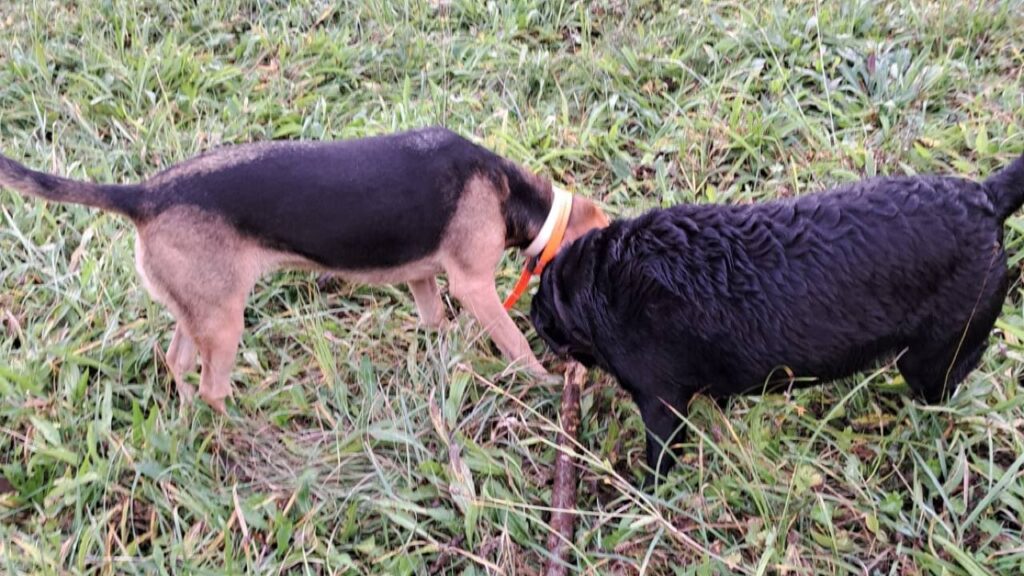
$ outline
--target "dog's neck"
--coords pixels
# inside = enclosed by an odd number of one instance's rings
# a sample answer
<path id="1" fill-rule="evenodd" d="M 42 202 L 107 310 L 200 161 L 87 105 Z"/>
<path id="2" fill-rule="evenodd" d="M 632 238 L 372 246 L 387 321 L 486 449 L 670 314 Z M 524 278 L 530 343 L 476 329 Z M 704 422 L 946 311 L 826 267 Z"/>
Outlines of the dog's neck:
<path id="1" fill-rule="evenodd" d="M 527 198 L 512 196 L 506 202 L 504 213 L 506 228 L 506 247 L 514 247 L 525 251 L 529 257 L 540 253 L 550 238 L 554 230 L 561 203 L 572 203 L 572 195 L 558 187 L 544 187 L 531 197 Z"/>
<path id="2" fill-rule="evenodd" d="M 552 198 L 548 213 L 540 229 L 531 242 L 524 250 L 524 254 L 529 257 L 539 256 L 545 248 L 558 228 L 559 216 L 566 210 L 571 210 L 572 195 L 560 188 L 552 186 Z M 562 221 L 559 237 L 564 230 L 565 221 Z M 566 219 L 569 213 L 565 213 Z"/>

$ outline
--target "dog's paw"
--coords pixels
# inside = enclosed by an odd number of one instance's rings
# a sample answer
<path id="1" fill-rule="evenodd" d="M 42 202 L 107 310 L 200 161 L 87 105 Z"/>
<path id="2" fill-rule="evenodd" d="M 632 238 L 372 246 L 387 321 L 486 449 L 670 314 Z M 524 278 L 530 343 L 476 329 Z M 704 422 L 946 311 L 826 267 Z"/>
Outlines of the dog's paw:
<path id="1" fill-rule="evenodd" d="M 204 395 L 201 389 L 199 394 L 203 401 L 215 412 L 223 416 L 227 416 L 226 400 L 231 394 L 215 397 L 211 395 Z"/>
<path id="2" fill-rule="evenodd" d="M 175 383 L 181 406 L 183 409 L 193 403 L 196 395 L 196 391 L 195 387 L 187 383 L 182 380 Z"/>
<path id="3" fill-rule="evenodd" d="M 553 374 L 545 369 L 536 359 L 526 365 L 526 372 L 532 377 L 543 382 L 552 379 L 559 380 L 560 376 L 556 374 Z"/>
<path id="4" fill-rule="evenodd" d="M 227 415 L 226 404 L 225 400 L 223 399 L 209 400 L 208 399 L 207 403 L 210 407 L 214 411 L 222 416 Z"/>
<path id="5" fill-rule="evenodd" d="M 542 367 L 536 368 L 527 367 L 523 372 L 524 374 L 537 383 L 546 386 L 555 386 L 563 383 L 563 375 L 558 372 L 550 372 Z"/>
<path id="6" fill-rule="evenodd" d="M 418 322 L 418 327 L 424 330 L 434 332 L 446 332 L 453 326 L 453 322 L 446 317 L 438 319 L 427 320 L 421 319 Z"/>

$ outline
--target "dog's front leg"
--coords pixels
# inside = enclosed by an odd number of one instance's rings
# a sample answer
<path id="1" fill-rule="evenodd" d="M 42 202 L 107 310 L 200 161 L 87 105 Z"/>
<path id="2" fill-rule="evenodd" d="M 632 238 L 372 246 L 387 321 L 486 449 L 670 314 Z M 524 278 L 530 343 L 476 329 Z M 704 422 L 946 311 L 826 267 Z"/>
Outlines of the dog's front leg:
<path id="1" fill-rule="evenodd" d="M 656 476 L 664 479 L 675 463 L 678 450 L 673 447 L 685 439 L 685 428 L 671 407 L 660 397 L 652 395 L 636 394 L 634 398 L 640 410 L 646 430 L 646 438 L 645 461 L 653 474 L 646 476 L 644 483 L 645 487 L 652 485 Z M 673 407 L 678 410 L 685 411 L 690 398 L 674 400 Z"/>
<path id="2" fill-rule="evenodd" d="M 546 376 L 547 372 L 534 355 L 528 342 L 504 308 L 492 278 L 478 280 L 466 279 L 452 279 L 450 286 L 451 293 L 463 304 L 489 334 L 507 359 L 511 362 L 522 362 L 531 373 L 538 376 Z"/>

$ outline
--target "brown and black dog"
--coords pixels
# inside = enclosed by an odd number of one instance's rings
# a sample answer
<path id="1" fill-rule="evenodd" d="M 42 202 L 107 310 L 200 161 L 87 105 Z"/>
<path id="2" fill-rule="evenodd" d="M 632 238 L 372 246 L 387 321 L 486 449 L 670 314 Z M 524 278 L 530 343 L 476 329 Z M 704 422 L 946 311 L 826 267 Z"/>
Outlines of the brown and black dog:
<path id="1" fill-rule="evenodd" d="M 526 341 L 501 304 L 493 277 L 505 249 L 528 247 L 548 218 L 555 194 L 550 182 L 444 128 L 431 128 L 390 135 L 326 143 L 272 142 L 220 148 L 180 163 L 137 185 L 106 185 L 78 182 L 31 170 L 0 155 L 0 185 L 52 201 L 87 205 L 129 216 L 137 228 L 136 267 L 150 295 L 168 307 L 178 322 L 167 353 L 167 362 L 183 402 L 191 401 L 195 391 L 184 379 L 194 367 L 197 349 L 202 361 L 199 394 L 213 409 L 224 412 L 224 399 L 232 393 L 230 377 L 241 336 L 246 298 L 261 275 L 284 267 L 331 271 L 346 279 L 370 283 L 408 283 L 423 324 L 439 327 L 447 319 L 434 276 L 447 273 L 450 292 L 476 317 L 510 362 L 523 362 L 532 373 L 545 373 Z M 562 246 L 591 230 L 609 224 L 604 212 L 591 201 L 576 196 Z"/>

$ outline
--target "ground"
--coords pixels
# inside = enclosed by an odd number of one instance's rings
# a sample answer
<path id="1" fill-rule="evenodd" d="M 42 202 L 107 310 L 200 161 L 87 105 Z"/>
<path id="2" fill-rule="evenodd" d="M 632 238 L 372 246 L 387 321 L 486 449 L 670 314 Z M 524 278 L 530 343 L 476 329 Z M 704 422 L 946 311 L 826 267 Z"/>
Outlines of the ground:
<path id="1" fill-rule="evenodd" d="M 981 178 L 1024 151 L 1024 2 L 843 1 L 721 2 L 526 0 L 521 2 L 340 0 L 0 0 L 0 150 L 35 167 L 106 182 L 132 181 L 216 145 L 274 138 L 332 140 L 442 123 L 599 201 L 618 217 L 680 202 L 737 203 L 794 195 L 875 174 L 946 172 Z M 144 293 L 133 269 L 133 230 L 123 219 L 84 208 L 50 205 L 3 190 L 0 199 L 0 467 L 0 573 L 531 574 L 544 564 L 559 386 L 506 372 L 504 363 L 466 314 L 440 335 L 419 327 L 407 288 L 324 283 L 308 272 L 267 277 L 253 294 L 228 418 L 199 405 L 182 411 L 161 357 L 171 335 L 171 316 Z M 892 366 L 807 391 L 734 400 L 724 410 L 700 398 L 693 407 L 685 460 L 656 493 L 637 491 L 644 441 L 638 411 L 609 378 L 594 371 L 584 397 L 579 450 L 584 457 L 572 572 L 634 574 L 1021 574 L 1024 563 L 1024 389 L 1024 318 L 1021 295 L 1024 219 L 1006 223 L 1014 284 L 982 365 L 949 403 L 929 408 L 913 402 Z M 512 254 L 499 269 L 501 294 L 510 289 L 521 260 Z M 544 347 L 529 330 L 527 299 L 515 314 L 539 353 Z"/>

